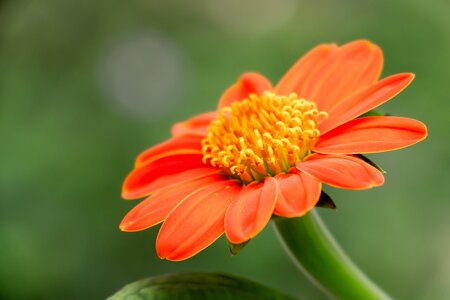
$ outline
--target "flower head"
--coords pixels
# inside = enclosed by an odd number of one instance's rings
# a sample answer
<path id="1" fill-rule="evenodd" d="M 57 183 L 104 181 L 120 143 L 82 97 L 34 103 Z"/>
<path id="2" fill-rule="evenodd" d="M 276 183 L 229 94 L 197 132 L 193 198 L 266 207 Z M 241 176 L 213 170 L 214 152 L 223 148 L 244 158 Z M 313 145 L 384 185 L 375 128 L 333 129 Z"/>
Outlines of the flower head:
<path id="1" fill-rule="evenodd" d="M 381 49 L 368 41 L 355 41 L 339 47 L 333 44 L 320 45 L 303 56 L 274 87 L 265 77 L 256 73 L 244 73 L 236 83 L 225 91 L 220 100 L 217 111 L 199 115 L 172 127 L 172 138 L 143 152 L 138 156 L 134 169 L 124 181 L 122 196 L 128 200 L 148 196 L 126 215 L 120 226 L 123 231 L 139 231 L 163 222 L 156 243 L 158 255 L 169 260 L 181 260 L 191 257 L 208 246 L 224 233 L 231 243 L 238 244 L 248 241 L 263 229 L 273 214 L 284 217 L 299 217 L 311 210 L 319 199 L 323 183 L 344 189 L 365 189 L 383 184 L 384 178 L 381 172 L 355 155 L 393 150 L 414 144 L 424 139 L 427 133 L 425 125 L 417 120 L 402 117 L 384 116 L 359 117 L 363 114 L 389 100 L 402 91 L 415 77 L 410 73 L 401 73 L 379 80 L 383 59 Z"/>
<path id="2" fill-rule="evenodd" d="M 327 116 L 325 112 L 319 112 L 314 102 L 300 99 L 294 92 L 287 96 L 280 96 L 270 92 L 265 92 L 261 95 L 252 94 L 246 99 L 232 103 L 231 106 L 222 108 L 218 113 L 217 119 L 211 122 L 206 138 L 202 142 L 203 161 L 221 169 L 232 178 L 236 178 L 243 183 L 249 183 L 261 180 L 268 176 L 274 176 L 281 173 L 289 173 L 290 169 L 295 167 L 296 162 L 300 161 L 311 153 L 311 148 L 320 134 L 317 125 L 319 117 Z"/>

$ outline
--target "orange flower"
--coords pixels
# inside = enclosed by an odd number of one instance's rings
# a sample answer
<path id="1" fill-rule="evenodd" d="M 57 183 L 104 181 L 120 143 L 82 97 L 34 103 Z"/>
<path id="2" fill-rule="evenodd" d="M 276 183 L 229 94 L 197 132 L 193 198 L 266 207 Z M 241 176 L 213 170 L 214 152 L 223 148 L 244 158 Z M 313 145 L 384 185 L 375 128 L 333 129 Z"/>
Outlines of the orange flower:
<path id="1" fill-rule="evenodd" d="M 380 171 L 353 154 L 382 152 L 402 148 L 423 140 L 427 134 L 425 124 L 413 119 L 390 116 L 358 117 L 389 100 L 402 91 L 415 77 L 410 73 L 401 73 L 379 80 L 384 56 L 379 47 L 367 41 L 355 41 L 344 45 L 324 44 L 313 49 L 300 59 L 274 87 L 264 76 L 254 73 L 246 73 L 239 78 L 238 82 L 226 90 L 220 99 L 217 112 L 204 113 L 172 127 L 172 138 L 141 153 L 136 160 L 135 167 L 124 182 L 122 195 L 126 200 L 148 196 L 125 216 L 120 226 L 123 231 L 139 231 L 163 222 L 156 243 L 158 256 L 175 261 L 189 258 L 210 245 L 225 232 L 229 241 L 235 244 L 243 243 L 257 235 L 269 221 L 273 214 L 284 217 L 301 217 L 315 206 L 320 196 L 322 183 L 345 189 L 365 189 L 383 184 L 384 178 Z"/>

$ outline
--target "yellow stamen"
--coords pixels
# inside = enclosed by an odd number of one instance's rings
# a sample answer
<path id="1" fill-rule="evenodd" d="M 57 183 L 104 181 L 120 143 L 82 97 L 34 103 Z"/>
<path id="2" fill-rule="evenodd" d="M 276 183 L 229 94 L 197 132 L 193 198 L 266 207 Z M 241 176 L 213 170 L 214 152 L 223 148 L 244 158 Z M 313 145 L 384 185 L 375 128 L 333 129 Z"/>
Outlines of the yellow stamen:
<path id="1" fill-rule="evenodd" d="M 261 180 L 267 176 L 274 176 L 280 173 L 287 173 L 294 166 L 296 162 L 303 159 L 310 154 L 310 150 L 320 134 L 317 125 L 319 118 L 328 116 L 326 112 L 319 111 L 314 103 L 300 98 L 294 93 L 287 96 L 281 96 L 268 92 L 261 95 L 251 94 L 248 99 L 235 102 L 229 107 L 223 108 L 219 113 L 218 118 L 210 124 L 207 137 L 202 141 L 203 162 L 222 169 L 231 177 L 239 179 L 244 183 Z"/>

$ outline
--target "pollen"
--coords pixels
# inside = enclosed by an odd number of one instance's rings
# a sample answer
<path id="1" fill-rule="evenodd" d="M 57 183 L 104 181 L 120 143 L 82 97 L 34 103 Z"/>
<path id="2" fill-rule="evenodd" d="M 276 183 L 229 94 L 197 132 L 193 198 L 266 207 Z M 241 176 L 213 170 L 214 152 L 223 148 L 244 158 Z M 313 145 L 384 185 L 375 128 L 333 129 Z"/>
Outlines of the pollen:
<path id="1" fill-rule="evenodd" d="M 221 109 L 216 120 L 212 121 L 209 127 L 207 136 L 202 142 L 203 162 L 222 169 L 232 178 L 238 179 L 245 184 L 255 181 L 260 181 L 265 177 L 289 172 L 296 162 L 302 160 L 311 153 L 311 149 L 320 134 L 317 125 L 321 118 L 327 117 L 327 113 L 318 110 L 315 103 L 300 98 L 294 93 L 284 97 L 268 92 L 261 95 L 252 94 L 242 101 L 236 101 L 232 105 Z"/>

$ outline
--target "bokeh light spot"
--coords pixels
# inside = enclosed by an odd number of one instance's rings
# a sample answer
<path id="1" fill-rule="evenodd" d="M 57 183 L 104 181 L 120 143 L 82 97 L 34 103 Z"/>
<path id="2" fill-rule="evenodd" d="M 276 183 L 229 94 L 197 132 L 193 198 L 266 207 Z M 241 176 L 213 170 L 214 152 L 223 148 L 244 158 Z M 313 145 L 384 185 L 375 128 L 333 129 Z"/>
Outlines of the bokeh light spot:
<path id="1" fill-rule="evenodd" d="M 183 71 L 182 52 L 173 40 L 159 33 L 149 32 L 145 33 L 134 33 L 121 40 L 107 52 L 100 65 L 100 77 L 101 87 L 108 99 L 123 112 L 131 117 L 136 117 L 143 120 L 163 118 L 175 105 L 182 91 L 182 75 Z"/>

